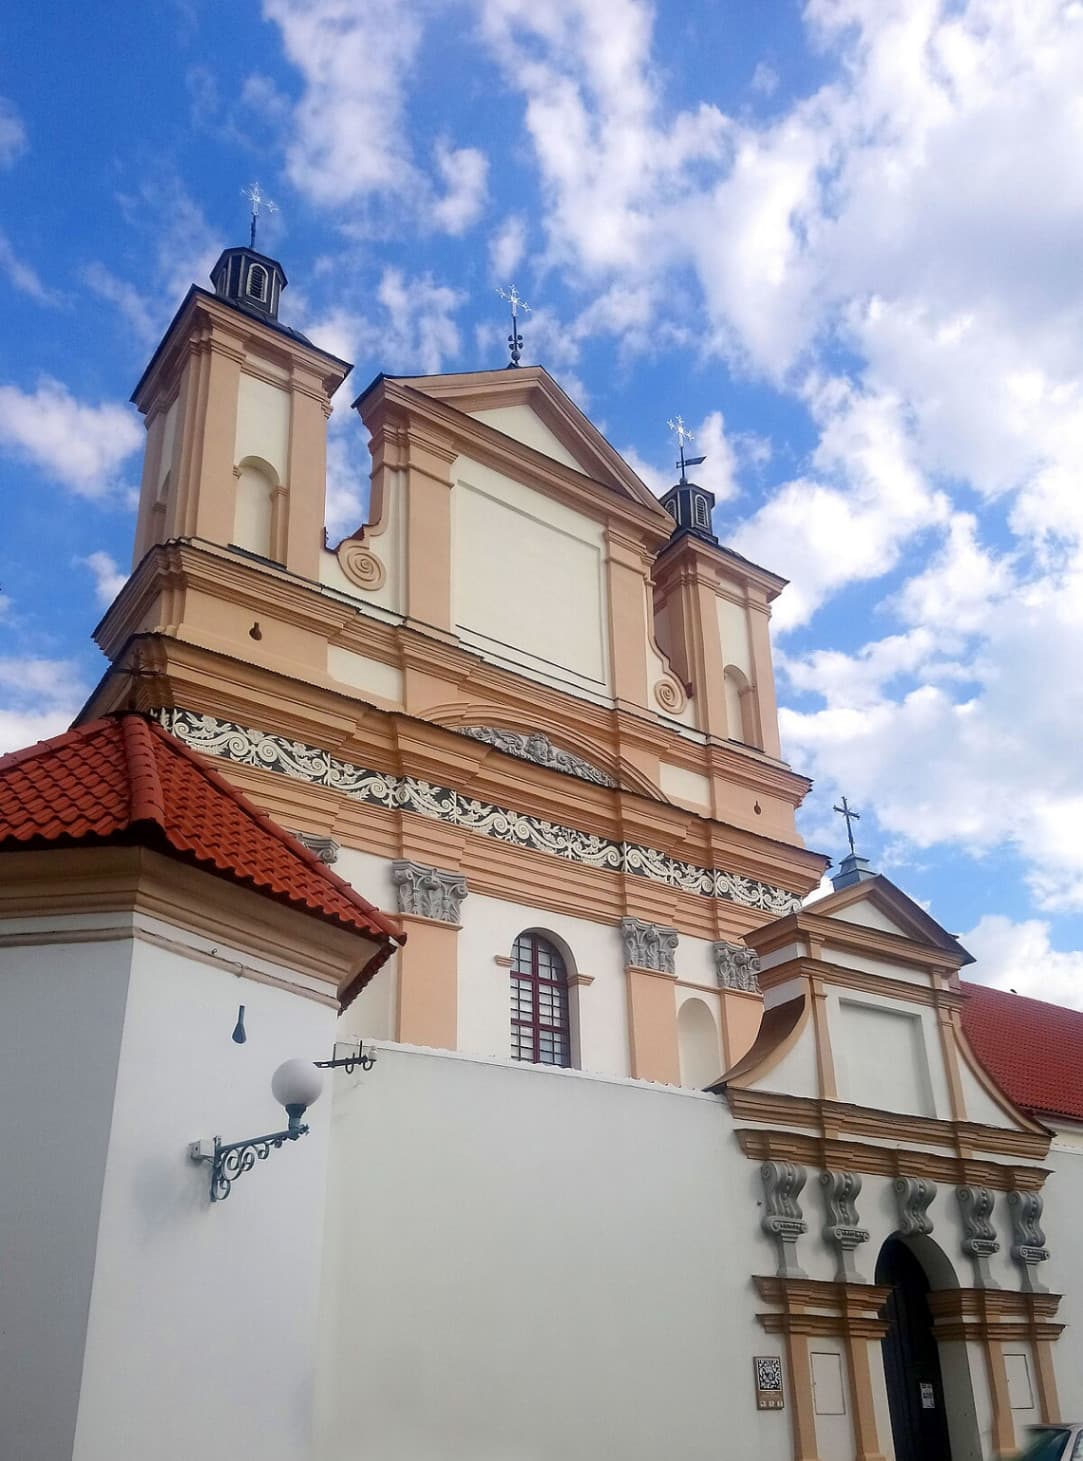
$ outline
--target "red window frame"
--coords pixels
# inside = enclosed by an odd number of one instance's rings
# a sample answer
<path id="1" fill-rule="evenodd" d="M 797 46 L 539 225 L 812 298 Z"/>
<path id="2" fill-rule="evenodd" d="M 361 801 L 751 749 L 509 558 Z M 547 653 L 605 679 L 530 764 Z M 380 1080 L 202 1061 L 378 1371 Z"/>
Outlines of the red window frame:
<path id="1" fill-rule="evenodd" d="M 548 940 L 537 934 L 528 932 L 519 935 L 513 944 L 511 979 L 511 1038 L 513 1059 L 567 1068 L 571 1066 L 571 1044 L 567 973 L 565 962 L 558 949 Z"/>

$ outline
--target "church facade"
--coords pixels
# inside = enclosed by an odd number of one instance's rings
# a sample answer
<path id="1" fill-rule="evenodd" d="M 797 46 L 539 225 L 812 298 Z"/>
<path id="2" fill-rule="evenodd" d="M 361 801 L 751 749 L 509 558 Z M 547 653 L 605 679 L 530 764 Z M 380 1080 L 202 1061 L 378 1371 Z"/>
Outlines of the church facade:
<path id="1" fill-rule="evenodd" d="M 143 1455 L 255 1454 L 284 1461 L 528 1461 L 555 1455 L 834 1461 L 1011 1456 L 1029 1426 L 1083 1413 L 1082 1355 L 1071 1319 L 1083 1282 L 1072 1239 L 1083 1183 L 1083 1092 L 1050 1085 L 1048 1065 L 1064 1059 L 1020 1000 L 1005 1035 L 987 993 L 959 979 L 969 955 L 905 894 L 851 855 L 828 895 L 810 903 L 828 860 L 803 846 L 794 816 L 810 784 L 781 758 L 768 626 L 783 580 L 718 543 L 708 494 L 685 475 L 660 502 L 540 366 L 425 377 L 377 377 L 354 402 L 373 451 L 370 521 L 337 545 L 324 540 L 327 418 L 350 368 L 278 321 L 282 267 L 250 249 L 234 249 L 183 303 L 134 393 L 148 432 L 131 577 L 95 633 L 110 665 L 62 755 L 132 723 L 265 813 L 311 874 L 384 910 L 352 935 L 327 891 L 290 902 L 291 876 L 260 883 L 230 839 L 248 845 L 249 822 L 223 824 L 213 858 L 190 835 L 146 843 L 153 866 L 128 875 L 123 944 L 167 939 L 178 966 L 141 973 L 144 1005 L 116 989 L 105 1043 L 157 1042 L 172 1079 L 151 1081 L 153 1120 L 130 1122 L 119 1097 L 140 1104 L 136 1054 L 128 1088 L 101 1077 L 102 1173 L 88 1175 L 81 1209 L 83 1321 L 67 1313 L 69 1384 L 63 1425 L 43 1422 L 40 1383 L 8 1396 L 26 1460 Z M 0 761 L 0 854 L 14 853 L 0 946 L 30 1044 L 57 1006 L 39 952 L 93 941 L 94 895 L 72 902 L 57 858 L 111 859 L 145 832 L 27 812 L 55 794 L 49 749 L 33 794 Z M 215 1046 L 192 1102 L 208 1119 L 217 1092 L 241 1122 L 261 1036 L 230 1044 L 223 1010 L 266 988 L 266 1061 L 365 1045 L 376 1067 L 337 1069 L 306 1141 L 270 1157 L 216 1210 L 188 1151 L 193 1056 L 171 1029 L 175 1001 L 189 1040 Z M 165 1177 L 140 1209 L 139 1144 L 151 1129 Z M 52 1342 L 29 1287 L 17 1296 L 43 1368 Z M 16 1203 L 10 1219 L 34 1253 L 43 1212 Z M 197 916 L 224 876 L 239 909 Z M 333 945 L 315 953 L 304 919 L 336 923 Z M 178 882 L 175 896 L 141 894 L 143 874 Z M 141 1377 L 140 1394 L 122 1401 L 122 1355 Z M 275 908 L 273 936 L 259 937 L 258 893 Z M 347 956 L 346 938 L 368 938 L 364 960 Z M 190 805 L 162 800 L 162 828 Z M 17 1169 L 33 1184 L 35 1148 Z"/>

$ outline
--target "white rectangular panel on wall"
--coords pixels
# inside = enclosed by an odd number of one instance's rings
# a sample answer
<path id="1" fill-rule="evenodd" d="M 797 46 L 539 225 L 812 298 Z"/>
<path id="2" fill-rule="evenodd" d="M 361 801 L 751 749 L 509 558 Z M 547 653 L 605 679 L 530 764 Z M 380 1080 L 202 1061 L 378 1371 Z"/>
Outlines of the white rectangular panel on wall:
<path id="1" fill-rule="evenodd" d="M 495 647 L 522 651 L 559 670 L 566 670 L 603 686 L 606 681 L 603 547 L 601 525 L 501 475 L 470 464 L 471 480 L 456 481 L 453 580 L 455 622 L 461 631 L 489 640 Z"/>
<path id="2" fill-rule="evenodd" d="M 1005 1352 L 1004 1359 L 1007 1376 L 1010 1407 L 1014 1410 L 1030 1410 L 1034 1408 L 1034 1401 L 1027 1353 L 1023 1352 Z"/>
<path id="3" fill-rule="evenodd" d="M 836 1352 L 814 1351 L 810 1353 L 815 1410 L 818 1415 L 844 1415 L 846 1410 L 843 1383 L 841 1356 Z"/>
<path id="4" fill-rule="evenodd" d="M 889 1009 L 881 1005 L 840 999 L 838 1029 L 832 1037 L 842 1100 L 865 1107 L 928 1116 L 936 1115 L 920 1014 Z"/>
<path id="5" fill-rule="evenodd" d="M 280 483 L 287 480 L 290 417 L 288 392 L 264 380 L 242 373 L 239 386 L 235 454 L 235 463 L 239 464 L 250 458 L 262 460 L 274 469 Z"/>

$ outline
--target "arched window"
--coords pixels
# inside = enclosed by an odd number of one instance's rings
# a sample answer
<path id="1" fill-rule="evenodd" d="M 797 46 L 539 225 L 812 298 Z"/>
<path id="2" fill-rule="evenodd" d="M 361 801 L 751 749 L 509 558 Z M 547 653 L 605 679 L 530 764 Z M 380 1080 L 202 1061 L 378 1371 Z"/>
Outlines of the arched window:
<path id="1" fill-rule="evenodd" d="M 247 294 L 256 301 L 265 302 L 267 295 L 268 275 L 266 270 L 262 265 L 252 264 L 249 270 L 247 284 Z"/>
<path id="2" fill-rule="evenodd" d="M 694 522 L 697 527 L 709 530 L 710 525 L 706 498 L 696 495 L 693 499 Z"/>
<path id="3" fill-rule="evenodd" d="M 513 1059 L 556 1066 L 569 1067 L 571 1063 L 571 1050 L 567 974 L 564 959 L 554 945 L 537 933 L 528 932 L 519 935 L 513 944 L 511 980 L 511 1051 Z"/>

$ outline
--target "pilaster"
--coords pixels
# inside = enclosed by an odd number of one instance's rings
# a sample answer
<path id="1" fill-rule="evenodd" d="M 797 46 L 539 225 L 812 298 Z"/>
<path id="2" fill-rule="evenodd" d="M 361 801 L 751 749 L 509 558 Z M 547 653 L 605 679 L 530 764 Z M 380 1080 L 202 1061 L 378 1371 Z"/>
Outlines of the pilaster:
<path id="1" fill-rule="evenodd" d="M 392 877 L 397 890 L 399 918 L 408 930 L 408 938 L 398 957 L 398 1005 L 396 1036 L 397 1042 L 451 1050 L 457 1048 L 457 959 L 461 904 L 468 891 L 465 878 L 460 874 L 405 860 L 392 862 Z"/>

